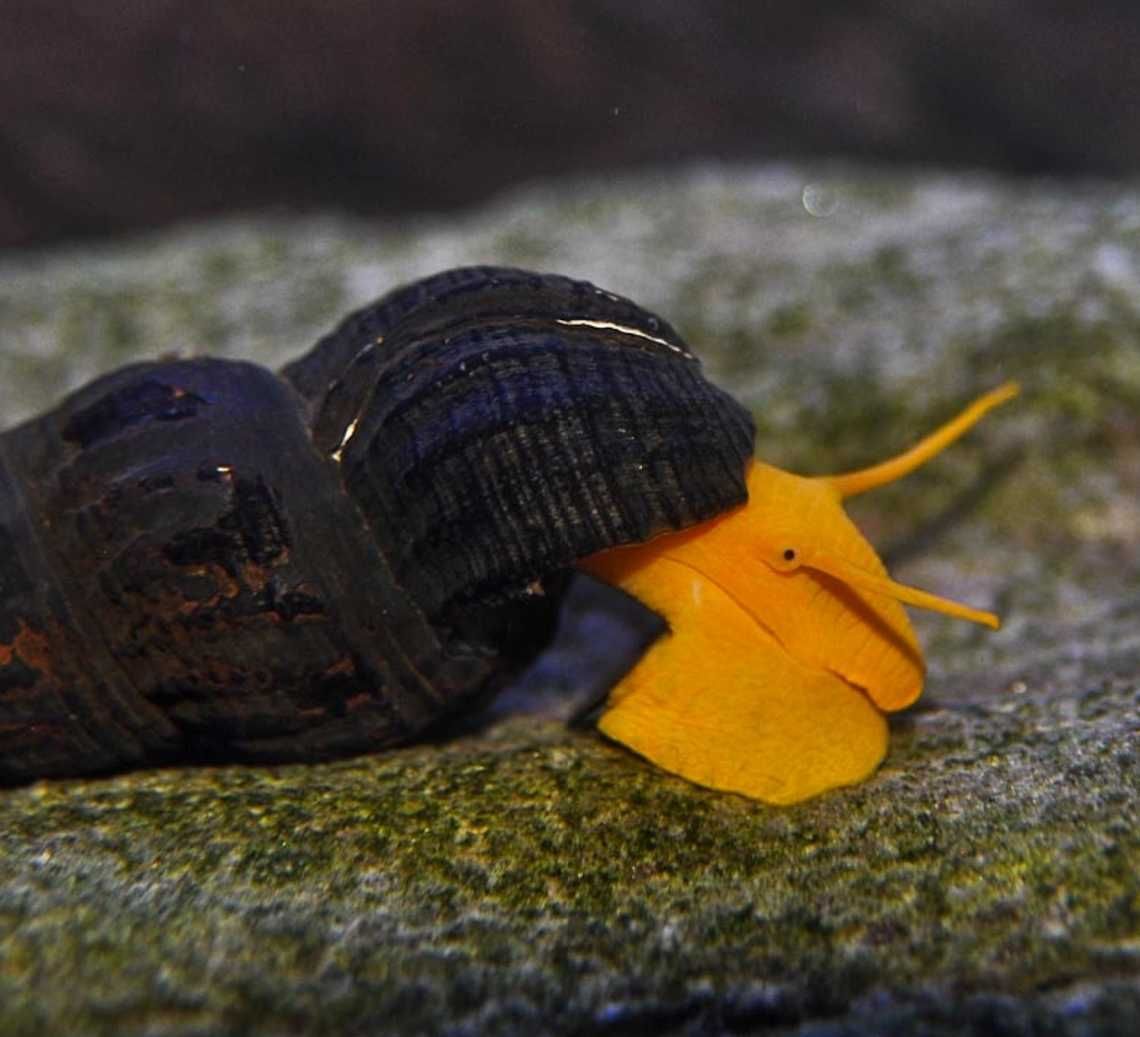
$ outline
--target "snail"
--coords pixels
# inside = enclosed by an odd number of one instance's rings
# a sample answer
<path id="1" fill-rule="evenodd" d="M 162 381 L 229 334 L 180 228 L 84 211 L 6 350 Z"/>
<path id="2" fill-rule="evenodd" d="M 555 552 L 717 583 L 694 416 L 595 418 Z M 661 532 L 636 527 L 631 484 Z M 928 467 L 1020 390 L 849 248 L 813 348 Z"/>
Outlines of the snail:
<path id="1" fill-rule="evenodd" d="M 578 567 L 640 599 L 666 618 L 668 630 L 612 690 L 601 713 L 600 730 L 658 764 L 698 783 L 774 802 L 791 802 L 868 776 L 886 752 L 885 712 L 909 704 L 922 688 L 922 656 L 899 601 L 994 625 L 996 618 L 895 583 L 842 510 L 841 498 L 896 479 L 943 449 L 1015 388 L 997 389 L 905 455 L 862 472 L 816 480 L 789 475 L 753 459 L 754 426 L 749 411 L 702 376 L 699 362 L 671 326 L 634 303 L 582 281 L 495 266 L 450 270 L 397 289 L 355 313 L 278 374 L 244 361 L 198 358 L 136 363 L 81 387 L 54 410 L 0 434 L 0 780 L 9 783 L 178 762 L 319 761 L 405 743 L 481 694 L 503 685 L 539 652 L 551 634 L 567 573 Z"/>

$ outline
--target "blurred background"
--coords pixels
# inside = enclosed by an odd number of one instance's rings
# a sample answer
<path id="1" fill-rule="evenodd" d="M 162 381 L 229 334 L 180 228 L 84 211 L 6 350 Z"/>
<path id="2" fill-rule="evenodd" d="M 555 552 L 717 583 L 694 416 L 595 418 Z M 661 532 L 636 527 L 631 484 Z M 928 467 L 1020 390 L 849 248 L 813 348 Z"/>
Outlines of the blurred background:
<path id="1" fill-rule="evenodd" d="M 0 247 L 10 248 L 114 234 L 236 211 L 333 209 L 376 215 L 442 210 L 477 201 L 519 181 L 704 159 L 720 160 L 822 156 L 1057 176 L 1132 175 L 1140 166 L 1140 5 L 1128 0 L 1076 4 L 1042 0 L 838 0 L 810 3 L 721 0 L 340 0 L 259 0 L 211 5 L 182 0 L 0 0 Z"/>

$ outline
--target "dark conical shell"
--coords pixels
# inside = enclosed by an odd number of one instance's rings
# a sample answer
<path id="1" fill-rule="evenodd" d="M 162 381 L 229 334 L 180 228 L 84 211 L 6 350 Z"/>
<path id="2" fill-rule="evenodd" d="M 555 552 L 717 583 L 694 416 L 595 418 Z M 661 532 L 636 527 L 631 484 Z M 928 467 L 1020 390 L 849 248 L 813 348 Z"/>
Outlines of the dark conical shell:
<path id="1" fill-rule="evenodd" d="M 95 772 L 174 759 L 305 759 L 342 755 L 404 740 L 485 679 L 495 666 L 493 658 L 450 658 L 416 604 L 394 580 L 356 508 L 342 492 L 334 465 L 312 447 L 302 402 L 282 380 L 248 363 L 203 360 L 135 365 L 99 379 L 47 414 L 0 436 L 0 781 Z"/>
<path id="2" fill-rule="evenodd" d="M 315 444 L 340 463 L 344 485 L 364 513 L 397 578 L 436 623 L 461 627 L 473 616 L 533 591 L 544 576 L 591 553 L 697 523 L 746 500 L 745 467 L 752 454 L 754 431 L 749 412 L 703 377 L 699 364 L 670 325 L 630 302 L 582 281 L 509 269 L 480 267 L 456 270 L 409 285 L 350 317 L 307 356 L 283 371 L 311 401 Z"/>
<path id="3" fill-rule="evenodd" d="M 698 522 L 742 502 L 754 430 L 747 412 L 702 377 L 697 361 L 666 322 L 585 282 L 496 267 L 450 271 L 399 289 L 351 317 L 278 377 L 249 363 L 204 359 L 134 365 L 94 381 L 51 412 L 0 435 L 0 783 L 178 760 L 306 760 L 344 755 L 406 741 L 473 693 L 504 679 L 542 647 L 553 623 L 562 573 L 581 556 Z"/>

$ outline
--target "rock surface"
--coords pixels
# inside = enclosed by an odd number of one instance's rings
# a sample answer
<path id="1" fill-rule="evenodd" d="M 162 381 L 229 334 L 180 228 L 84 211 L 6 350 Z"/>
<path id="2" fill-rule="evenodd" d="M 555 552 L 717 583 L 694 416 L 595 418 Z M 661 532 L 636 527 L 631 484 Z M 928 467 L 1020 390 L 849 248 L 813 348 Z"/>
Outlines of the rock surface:
<path id="1" fill-rule="evenodd" d="M 527 678 L 539 708 L 453 740 L 322 767 L 183 769 L 0 792 L 0 1030 L 6 1034 L 418 1033 L 1010 1033 L 1134 1033 L 1140 1007 L 1140 196 L 1129 187 L 1038 185 L 821 167 L 718 168 L 529 191 L 447 222 L 349 225 L 333 220 L 223 224 L 96 250 L 0 258 L 0 409 L 9 425 L 95 373 L 139 355 L 206 350 L 276 363 L 300 352 L 341 313 L 400 281 L 460 262 L 502 261 L 585 276 L 667 315 L 706 359 L 711 374 L 757 409 L 760 454 L 795 471 L 837 470 L 881 458 L 999 379 L 1018 377 L 1025 393 L 930 468 L 861 501 L 855 516 L 900 579 L 1001 611 L 1007 622 L 998 634 L 917 615 L 931 673 L 919 706 L 894 719 L 889 760 L 868 783 L 784 810 L 694 788 L 561 719 L 538 691 L 557 691 L 563 668 L 549 662 Z M 562 660 L 598 637 L 581 616 L 566 631 Z"/>

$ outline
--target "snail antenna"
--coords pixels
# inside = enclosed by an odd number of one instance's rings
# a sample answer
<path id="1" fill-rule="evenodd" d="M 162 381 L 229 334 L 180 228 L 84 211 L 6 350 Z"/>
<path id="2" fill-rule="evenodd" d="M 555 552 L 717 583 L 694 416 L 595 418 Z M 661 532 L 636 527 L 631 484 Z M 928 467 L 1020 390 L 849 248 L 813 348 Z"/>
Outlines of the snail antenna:
<path id="1" fill-rule="evenodd" d="M 917 469 L 957 440 L 976 424 L 991 410 L 1017 395 L 1020 390 L 1018 383 L 1009 381 L 980 396 L 956 416 L 901 454 L 873 466 L 842 474 L 818 477 L 837 491 L 841 497 L 853 496 L 898 480 Z"/>

